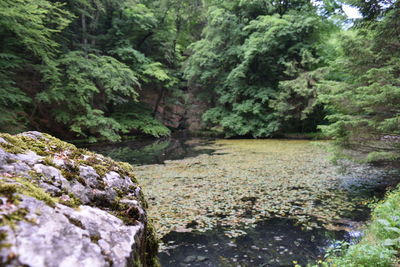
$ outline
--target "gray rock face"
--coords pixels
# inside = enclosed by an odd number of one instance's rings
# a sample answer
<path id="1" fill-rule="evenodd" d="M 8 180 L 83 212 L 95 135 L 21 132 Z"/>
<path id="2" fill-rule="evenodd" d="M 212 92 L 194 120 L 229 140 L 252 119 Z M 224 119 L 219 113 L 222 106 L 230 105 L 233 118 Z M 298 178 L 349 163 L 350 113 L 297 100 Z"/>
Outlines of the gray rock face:
<path id="1" fill-rule="evenodd" d="M 81 206 L 77 209 L 73 209 L 64 205 L 57 204 L 55 208 L 44 206 L 42 202 L 30 197 L 23 197 L 19 207 L 27 209 L 29 212 L 26 216 L 30 221 L 20 221 L 16 235 L 8 225 L 0 229 L 10 232 L 5 243 L 12 245 L 7 252 L 20 255 L 8 264 L 17 266 L 26 265 L 34 267 L 49 266 L 125 266 L 136 244 L 135 237 L 142 234 L 144 230 L 143 222 L 133 226 L 127 226 L 119 219 L 102 210 L 87 206 Z M 3 258 L 7 256 L 3 254 Z M 35 212 L 40 210 L 40 213 Z"/>
<path id="2" fill-rule="evenodd" d="M 85 180 L 86 184 L 91 187 L 94 188 L 98 187 L 99 185 L 99 181 L 100 177 L 96 172 L 91 166 L 79 166 L 80 173 L 80 177 Z"/>
<path id="3" fill-rule="evenodd" d="M 143 195 L 133 175 L 131 167 L 96 154 L 81 150 L 52 137 L 36 132 L 29 132 L 16 136 L 0 135 L 0 226 L 0 266 L 30 266 L 34 267 L 49 266 L 156 266 L 157 243 L 153 233 L 148 225 Z"/>

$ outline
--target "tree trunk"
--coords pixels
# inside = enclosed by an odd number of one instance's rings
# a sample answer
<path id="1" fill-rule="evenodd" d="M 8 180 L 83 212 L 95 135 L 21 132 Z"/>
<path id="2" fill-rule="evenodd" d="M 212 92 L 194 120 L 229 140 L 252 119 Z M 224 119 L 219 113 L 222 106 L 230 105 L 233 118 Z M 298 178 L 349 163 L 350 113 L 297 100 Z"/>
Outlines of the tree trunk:
<path id="1" fill-rule="evenodd" d="M 87 33 L 86 18 L 84 14 L 83 13 L 81 17 L 82 31 L 82 38 L 83 50 L 86 58 L 88 58 L 88 53 L 87 48 L 88 44 Z"/>
<path id="2" fill-rule="evenodd" d="M 157 111 L 163 97 L 165 92 L 165 88 L 164 87 L 160 87 L 162 88 L 159 88 L 159 94 L 154 108 L 153 113 L 153 117 L 156 117 Z"/>

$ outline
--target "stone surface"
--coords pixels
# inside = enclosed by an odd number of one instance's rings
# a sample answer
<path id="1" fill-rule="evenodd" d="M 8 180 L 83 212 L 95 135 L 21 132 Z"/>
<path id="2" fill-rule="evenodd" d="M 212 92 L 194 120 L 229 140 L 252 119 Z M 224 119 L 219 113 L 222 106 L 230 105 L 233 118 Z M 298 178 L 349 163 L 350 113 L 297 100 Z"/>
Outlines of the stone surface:
<path id="1" fill-rule="evenodd" d="M 197 96 L 199 92 L 199 88 L 189 88 L 180 98 L 168 92 L 164 92 L 159 100 L 160 91 L 155 88 L 148 88 L 141 92 L 141 102 L 145 103 L 155 111 L 156 118 L 169 128 L 175 131 L 182 130 L 186 130 L 193 134 L 204 131 L 206 127 L 201 117 L 204 112 L 211 107 L 211 103 L 200 99 Z"/>
<path id="2" fill-rule="evenodd" d="M 28 132 L 15 136 L 0 133 L 0 266 L 30 266 L 34 267 L 47 266 L 156 266 L 157 243 L 153 229 L 148 223 L 145 208 L 147 204 L 134 176 L 131 165 L 115 162 L 110 159 L 75 147 L 50 136 L 36 132 Z"/>

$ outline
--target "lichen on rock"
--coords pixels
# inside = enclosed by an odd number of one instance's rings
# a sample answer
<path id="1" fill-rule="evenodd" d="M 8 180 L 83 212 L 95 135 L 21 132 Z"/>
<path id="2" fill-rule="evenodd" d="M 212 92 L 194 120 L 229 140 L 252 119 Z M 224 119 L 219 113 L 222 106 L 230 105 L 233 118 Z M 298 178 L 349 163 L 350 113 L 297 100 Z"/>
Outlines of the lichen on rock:
<path id="1" fill-rule="evenodd" d="M 108 158 L 76 147 L 46 134 L 35 132 L 29 132 L 17 135 L 0 134 L 0 265 L 19 266 L 158 266 L 156 257 L 158 245 L 153 227 L 149 223 L 146 213 L 147 204 L 130 165 L 125 163 L 116 162 Z"/>

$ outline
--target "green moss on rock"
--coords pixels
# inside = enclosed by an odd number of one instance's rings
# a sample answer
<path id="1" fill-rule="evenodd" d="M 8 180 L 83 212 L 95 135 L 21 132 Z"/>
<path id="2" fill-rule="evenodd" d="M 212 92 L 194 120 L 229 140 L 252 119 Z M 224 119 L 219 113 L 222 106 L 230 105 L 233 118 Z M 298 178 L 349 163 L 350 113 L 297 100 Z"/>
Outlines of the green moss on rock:
<path id="1" fill-rule="evenodd" d="M 31 151 L 42 157 L 38 159 L 36 163 L 30 164 L 31 170 L 23 174 L 19 173 L 0 173 L 0 195 L 6 196 L 8 203 L 11 203 L 17 207 L 20 199 L 20 195 L 28 196 L 44 202 L 51 207 L 55 207 L 57 203 L 63 204 L 77 209 L 83 202 L 87 205 L 104 209 L 108 212 L 122 219 L 126 225 L 135 225 L 139 219 L 145 224 L 146 231 L 143 245 L 140 249 L 140 258 L 134 260 L 140 261 L 140 266 L 159 266 L 157 257 L 158 249 L 158 241 L 153 227 L 146 217 L 133 207 L 121 202 L 122 199 L 130 199 L 138 201 L 144 209 L 148 207 L 142 192 L 138 189 L 133 167 L 127 163 L 117 162 L 111 159 L 71 145 L 49 135 L 35 132 L 29 132 L 24 134 L 12 135 L 0 133 L 0 135 L 6 142 L 0 142 L 0 148 L 9 153 L 17 155 L 27 153 Z M 56 168 L 67 181 L 72 182 L 76 181 L 88 188 L 86 180 L 81 175 L 79 166 L 89 166 L 93 168 L 98 176 L 98 183 L 90 183 L 90 192 L 96 197 L 90 198 L 90 203 L 86 203 L 79 195 L 75 196 L 68 188 L 60 185 L 61 181 L 56 172 L 50 168 L 38 167 L 43 169 L 43 173 L 32 166 L 37 163 Z M 107 184 L 104 178 L 109 172 L 116 172 L 123 178 L 129 177 L 134 185 L 123 187 L 111 187 L 116 193 L 116 197 L 106 195 Z M 0 225 L 16 225 L 16 221 L 26 220 L 27 210 L 22 208 L 16 208 L 16 210 L 0 218 Z M 46 183 L 56 188 L 56 191 L 49 193 L 39 186 Z M 5 236 L 0 231 L 0 246 L 4 245 Z M 102 203 L 102 197 L 113 199 L 109 203 Z M 92 242 L 96 243 L 99 238 L 93 235 Z M 72 219 L 72 223 L 79 226 L 79 222 Z M 17 156 L 15 164 L 20 164 Z M 54 180 L 57 184 L 51 185 Z M 7 164 L 14 164 L 13 161 Z M 110 201 L 106 198 L 105 202 Z"/>
<path id="2" fill-rule="evenodd" d="M 156 236 L 156 231 L 152 223 L 150 222 L 149 221 L 147 226 L 146 233 L 146 256 L 145 254 L 146 262 L 146 266 L 153 266 L 157 267 L 161 266 L 159 262 L 157 257 L 159 246 L 159 241 Z"/>
<path id="3" fill-rule="evenodd" d="M 51 136 L 46 134 L 42 134 L 42 136 L 38 138 L 33 138 L 29 136 L 21 135 L 23 134 L 13 136 L 13 135 L 2 133 L 0 133 L 0 137 L 7 141 L 7 143 L 0 143 L 0 147 L 7 151 L 7 152 L 17 154 L 26 152 L 30 150 L 41 156 L 48 156 L 49 154 L 53 154 L 57 152 L 64 151 L 70 149 L 77 149 L 74 145 L 69 144 Z"/>
<path id="4" fill-rule="evenodd" d="M 58 199 L 53 197 L 48 193 L 40 187 L 33 183 L 31 179 L 23 177 L 17 176 L 13 176 L 6 178 L 11 181 L 8 183 L 3 180 L 0 180 L 0 194 L 7 196 L 9 200 L 15 202 L 18 198 L 18 194 L 20 194 L 32 197 L 45 202 L 48 205 L 54 207 L 58 200 Z"/>

